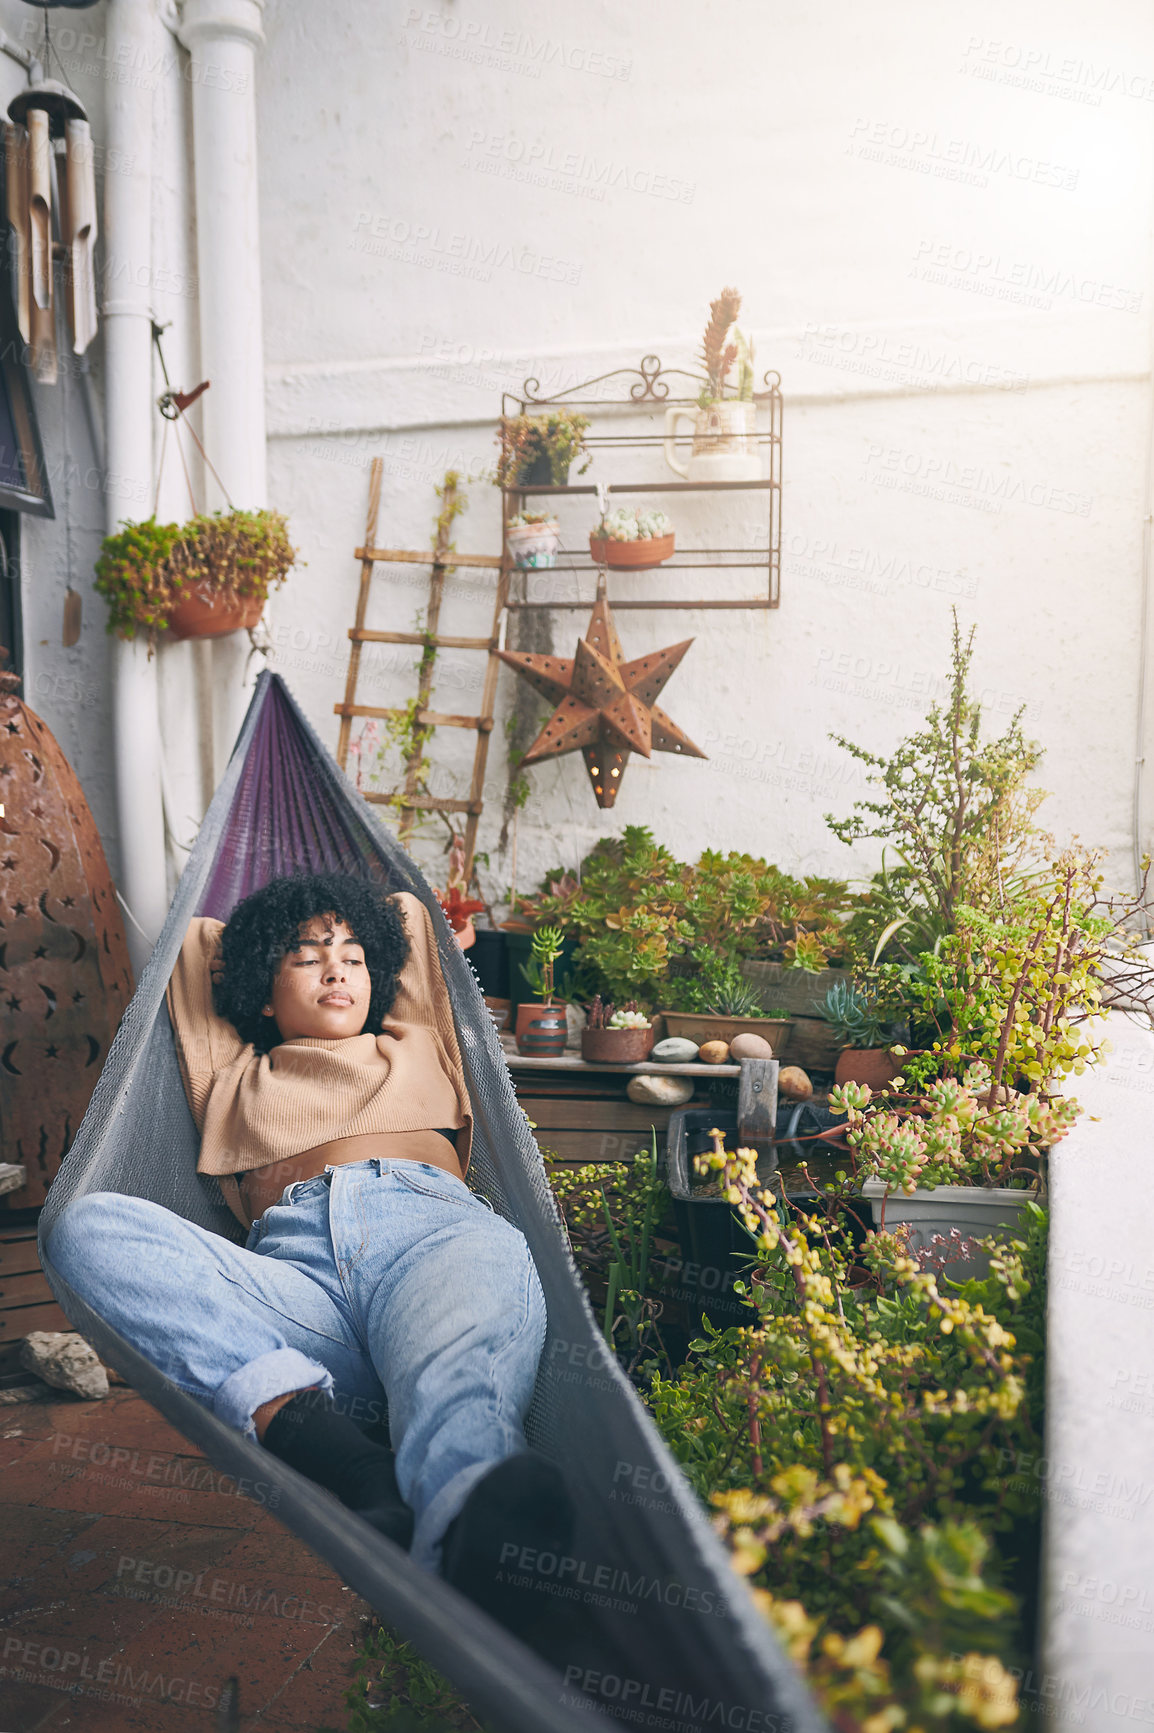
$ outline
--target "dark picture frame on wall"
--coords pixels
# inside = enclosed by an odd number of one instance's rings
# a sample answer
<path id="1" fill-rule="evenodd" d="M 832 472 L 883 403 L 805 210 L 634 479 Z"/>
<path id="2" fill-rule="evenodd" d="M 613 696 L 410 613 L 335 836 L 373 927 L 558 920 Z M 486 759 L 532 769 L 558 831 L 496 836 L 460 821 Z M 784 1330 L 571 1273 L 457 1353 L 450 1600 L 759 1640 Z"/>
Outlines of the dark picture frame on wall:
<path id="1" fill-rule="evenodd" d="M 12 303 L 7 270 L 0 291 L 0 507 L 52 519 L 55 513 L 26 361 L 28 348 L 20 334 Z"/>

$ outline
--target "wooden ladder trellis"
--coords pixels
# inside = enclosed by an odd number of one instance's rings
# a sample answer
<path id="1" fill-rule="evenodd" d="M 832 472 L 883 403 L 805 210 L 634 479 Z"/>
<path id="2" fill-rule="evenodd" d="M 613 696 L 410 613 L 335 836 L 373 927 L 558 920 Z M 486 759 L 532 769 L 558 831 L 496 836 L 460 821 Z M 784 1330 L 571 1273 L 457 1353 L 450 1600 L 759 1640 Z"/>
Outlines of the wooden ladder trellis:
<path id="1" fill-rule="evenodd" d="M 400 811 L 399 834 L 406 839 L 420 810 L 466 814 L 465 843 L 465 878 L 471 875 L 479 821 L 483 808 L 483 789 L 499 668 L 500 621 L 508 600 L 509 568 L 505 557 L 461 554 L 449 549 L 452 511 L 443 512 L 433 549 L 427 551 L 376 548 L 383 466 L 381 458 L 373 459 L 370 475 L 370 493 L 364 545 L 354 550 L 362 565 L 355 624 L 348 632 L 351 644 L 344 702 L 334 705 L 334 712 L 341 718 L 337 754 L 342 771 L 346 768 L 353 718 L 388 719 L 406 715 L 406 708 L 370 706 L 356 702 L 362 645 L 369 642 L 482 651 L 489 655 L 478 714 L 471 716 L 429 710 L 434 671 L 429 658 L 421 658 L 415 719 L 420 728 L 453 727 L 473 729 L 478 734 L 468 799 L 443 798 L 420 792 L 421 745 L 406 759 L 404 792 L 398 796 L 362 790 L 369 802 L 392 805 Z M 374 567 L 378 563 L 425 564 L 432 567 L 425 633 L 371 630 L 365 626 Z M 459 566 L 497 571 L 497 582 L 492 629 L 489 638 L 440 635 L 438 629 L 446 575 Z M 452 495 L 447 487 L 444 503 L 450 506 Z"/>

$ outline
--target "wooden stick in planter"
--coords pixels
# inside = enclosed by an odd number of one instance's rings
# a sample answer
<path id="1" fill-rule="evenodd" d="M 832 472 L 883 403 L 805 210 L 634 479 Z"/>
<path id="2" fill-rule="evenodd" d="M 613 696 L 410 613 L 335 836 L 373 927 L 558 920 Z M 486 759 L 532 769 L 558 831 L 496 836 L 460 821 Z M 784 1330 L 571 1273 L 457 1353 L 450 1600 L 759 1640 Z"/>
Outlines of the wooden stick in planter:
<path id="1" fill-rule="evenodd" d="M 737 1146 L 755 1149 L 760 1158 L 772 1158 L 772 1164 L 776 1166 L 775 1148 L 779 1063 L 776 1059 L 741 1059 L 738 1086 L 737 1121 Z"/>

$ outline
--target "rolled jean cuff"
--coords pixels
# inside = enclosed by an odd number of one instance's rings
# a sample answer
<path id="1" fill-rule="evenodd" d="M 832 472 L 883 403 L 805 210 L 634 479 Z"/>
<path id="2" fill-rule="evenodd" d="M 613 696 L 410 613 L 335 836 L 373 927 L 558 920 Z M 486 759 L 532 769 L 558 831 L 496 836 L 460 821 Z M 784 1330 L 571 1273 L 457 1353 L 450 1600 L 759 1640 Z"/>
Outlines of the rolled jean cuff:
<path id="1" fill-rule="evenodd" d="M 233 1372 L 213 1394 L 212 1407 L 218 1418 L 252 1438 L 256 1437 L 253 1415 L 263 1404 L 277 1397 L 318 1385 L 329 1392 L 333 1389 L 333 1376 L 324 1366 L 310 1360 L 297 1349 L 287 1347 L 264 1353 Z"/>

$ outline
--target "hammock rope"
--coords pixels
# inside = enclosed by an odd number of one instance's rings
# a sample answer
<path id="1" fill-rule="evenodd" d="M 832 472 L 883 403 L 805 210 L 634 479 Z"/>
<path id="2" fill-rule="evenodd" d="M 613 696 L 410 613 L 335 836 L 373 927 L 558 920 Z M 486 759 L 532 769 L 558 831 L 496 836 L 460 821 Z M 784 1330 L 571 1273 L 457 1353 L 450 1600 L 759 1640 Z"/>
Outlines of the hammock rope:
<path id="1" fill-rule="evenodd" d="M 730 1728 L 760 1733 L 824 1733 L 825 1724 L 793 1664 L 784 1656 L 635 1392 L 604 1343 L 564 1237 L 543 1165 L 473 973 L 420 871 L 324 748 L 278 674 L 261 673 L 236 747 L 186 865 L 169 916 L 119 1028 L 85 1118 L 41 1213 L 40 1251 L 50 1285 L 72 1322 L 132 1385 L 225 1472 L 238 1477 L 458 1688 L 476 1710 L 510 1733 L 578 1733 L 605 1725 L 604 1718 L 681 1733 Z M 567 1607 L 550 1653 L 536 1655 L 324 1492 L 180 1391 L 85 1305 L 52 1267 L 53 1224 L 71 1199 L 99 1189 L 147 1197 L 234 1241 L 241 1233 L 214 1180 L 196 1173 L 198 1139 L 180 1079 L 163 993 L 189 922 L 198 913 L 226 919 L 238 900 L 280 873 L 349 871 L 416 894 L 430 910 L 476 1120 L 470 1182 L 527 1235 L 546 1293 L 550 1328 L 527 1429 L 531 1442 L 563 1464 L 579 1511 L 572 1558 L 517 1560 L 539 1589 Z"/>

